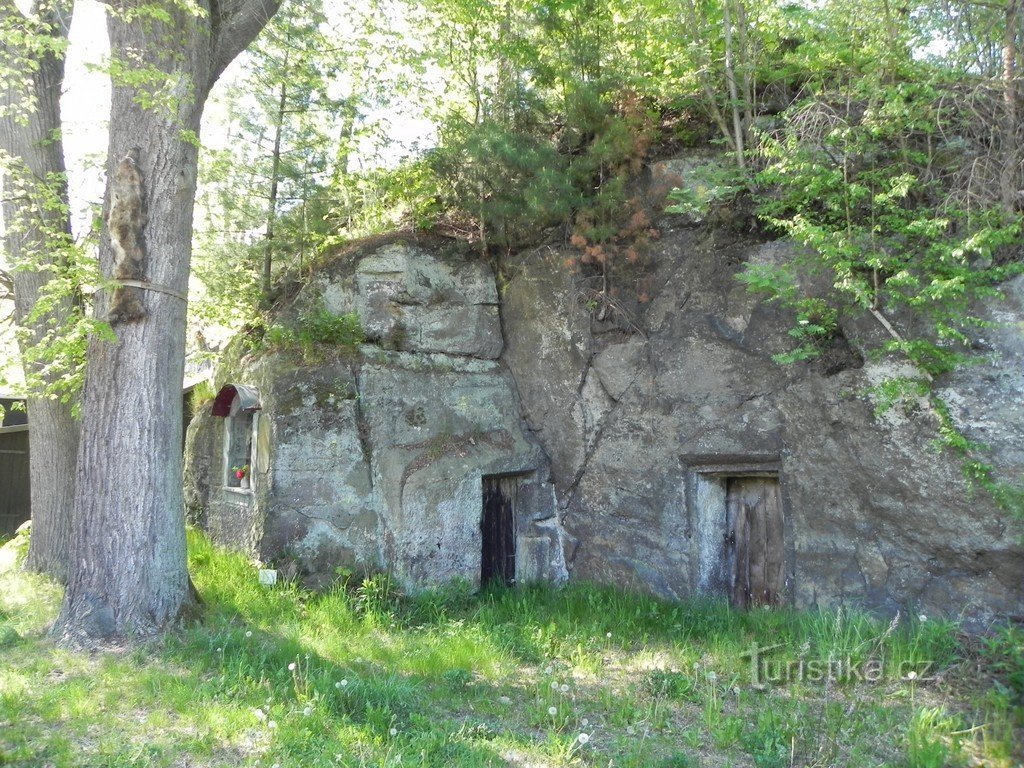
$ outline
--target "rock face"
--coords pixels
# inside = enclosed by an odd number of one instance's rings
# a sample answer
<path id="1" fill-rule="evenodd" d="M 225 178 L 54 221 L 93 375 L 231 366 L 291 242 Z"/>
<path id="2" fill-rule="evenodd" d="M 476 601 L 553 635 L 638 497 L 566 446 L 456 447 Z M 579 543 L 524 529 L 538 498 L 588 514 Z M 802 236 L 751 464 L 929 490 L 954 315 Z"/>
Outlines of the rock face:
<path id="1" fill-rule="evenodd" d="M 747 292 L 734 277 L 743 261 L 785 259 L 789 246 L 736 241 L 707 230 L 664 231 L 658 247 L 653 299 L 617 327 L 595 322 L 581 300 L 576 278 L 556 267 L 563 256 L 540 251 L 523 256 L 509 268 L 515 276 L 503 293 L 504 359 L 517 381 L 525 416 L 549 456 L 561 514 L 574 546 L 566 553 L 570 576 L 636 586 L 673 599 L 697 592 L 729 594 L 732 563 L 728 556 L 730 483 L 755 477 L 780 490 L 784 517 L 777 555 L 783 562 L 785 581 L 783 601 L 802 607 L 848 603 L 892 613 L 896 610 L 961 614 L 974 618 L 1024 615 L 1024 552 L 1006 517 L 983 491 L 965 486 L 957 461 L 933 448 L 937 420 L 927 409 L 876 416 L 867 390 L 894 372 L 895 361 L 864 362 L 855 348 L 883 328 L 844 326 L 848 339 L 817 363 L 780 367 L 771 356 L 789 348 L 788 318 Z M 993 447 L 1004 477 L 1020 478 L 1024 467 L 1020 438 L 1024 431 L 1024 304 L 1018 283 L 991 316 L 1002 323 L 983 341 L 994 354 L 991 363 L 958 372 L 943 391 L 957 420 L 972 438 Z"/>
<path id="2" fill-rule="evenodd" d="M 461 578 L 478 584 L 487 555 L 485 489 L 504 488 L 513 512 L 515 579 L 589 579 L 638 588 L 672 599 L 703 591 L 744 604 L 775 602 L 803 607 L 849 603 L 886 612 L 951 613 L 975 619 L 1024 616 L 1024 555 L 1017 530 L 984 492 L 966 486 L 956 459 L 935 451 L 936 417 L 926 406 L 877 414 L 868 388 L 899 372 L 899 360 L 865 359 L 860 350 L 885 330 L 871 320 L 846 320 L 836 346 L 816 362 L 780 367 L 771 356 L 791 348 L 790 318 L 746 291 L 734 276 L 744 262 L 785 260 L 792 253 L 785 243 L 757 243 L 682 224 L 674 230 L 663 222 L 647 304 L 617 305 L 615 318 L 598 321 L 578 276 L 562 266 L 569 253 L 546 247 L 511 259 L 500 303 L 490 267 L 478 261 L 399 241 L 378 244 L 321 271 L 303 288 L 291 312 L 314 306 L 359 313 L 369 341 L 355 354 L 313 365 L 274 355 L 252 356 L 226 368 L 223 381 L 258 388 L 261 402 L 252 427 L 253 488 L 226 488 L 224 461 L 229 419 L 200 414 L 190 427 L 187 472 L 190 501 L 214 537 L 323 585 L 338 569 L 389 570 L 410 588 Z M 1019 479 L 1024 468 L 1024 280 L 988 309 L 994 324 L 979 341 L 991 360 L 937 382 L 953 416 L 971 438 L 990 446 L 1002 476 Z"/>
<path id="3" fill-rule="evenodd" d="M 516 491 L 515 543 L 516 581 L 565 579 L 561 531 L 548 478 L 546 457 L 524 427 L 512 376 L 497 359 L 502 347 L 493 272 L 484 264 L 440 259 L 414 245 L 390 244 L 309 283 L 300 294 L 294 310 L 322 304 L 335 313 L 359 311 L 370 340 L 356 355 L 312 365 L 299 364 L 278 354 L 245 358 L 227 374 L 260 391 L 260 406 L 253 429 L 252 488 L 227 488 L 219 481 L 228 421 L 204 412 L 190 426 L 187 455 L 189 498 L 214 540 L 248 551 L 319 586 L 331 582 L 340 568 L 362 571 L 388 570 L 409 588 L 460 579 L 479 584 L 483 549 L 481 529 L 483 483 L 491 476 L 509 478 Z M 261 452 L 260 428 L 269 433 Z"/>

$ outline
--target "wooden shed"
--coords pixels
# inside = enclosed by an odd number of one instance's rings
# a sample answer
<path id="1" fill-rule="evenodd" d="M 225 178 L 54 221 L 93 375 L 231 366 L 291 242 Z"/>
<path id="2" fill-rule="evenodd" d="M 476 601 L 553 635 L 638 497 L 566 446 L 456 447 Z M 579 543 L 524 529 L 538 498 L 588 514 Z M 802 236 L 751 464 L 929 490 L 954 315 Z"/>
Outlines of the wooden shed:
<path id="1" fill-rule="evenodd" d="M 14 408 L 20 401 L 13 398 L 0 398 L 0 404 L 4 409 L 4 417 L 0 427 L 0 540 L 11 537 L 19 526 L 30 518 L 29 431 L 26 412 Z"/>

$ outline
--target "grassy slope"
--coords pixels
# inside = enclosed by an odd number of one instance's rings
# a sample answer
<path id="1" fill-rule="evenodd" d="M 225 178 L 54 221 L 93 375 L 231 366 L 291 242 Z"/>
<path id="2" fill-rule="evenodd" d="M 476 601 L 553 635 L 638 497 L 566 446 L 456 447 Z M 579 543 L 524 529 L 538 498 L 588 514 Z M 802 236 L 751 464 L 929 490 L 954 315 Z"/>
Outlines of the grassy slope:
<path id="1" fill-rule="evenodd" d="M 761 611 L 739 616 L 714 603 L 671 604 L 581 584 L 561 591 L 537 587 L 474 596 L 460 587 L 399 600 L 382 579 L 316 596 L 287 585 L 262 589 L 245 558 L 220 552 L 194 533 L 190 541 L 192 571 L 208 608 L 204 622 L 140 647 L 83 654 L 56 648 L 43 635 L 60 599 L 57 587 L 15 569 L 9 544 L 0 558 L 0 766 L 564 766 L 869 766 L 1018 765 L 1021 711 L 1011 706 L 1022 654 L 1020 632 L 1010 632 L 982 658 L 1001 670 L 1002 682 L 980 674 L 949 623 L 916 617 L 895 627 L 853 614 Z M 819 660 L 851 661 L 877 682 L 797 680 L 754 686 L 748 649 L 780 643 L 761 670 L 778 679 L 788 663 L 793 678 Z M 936 680 L 909 679 L 925 660 L 936 660 Z"/>

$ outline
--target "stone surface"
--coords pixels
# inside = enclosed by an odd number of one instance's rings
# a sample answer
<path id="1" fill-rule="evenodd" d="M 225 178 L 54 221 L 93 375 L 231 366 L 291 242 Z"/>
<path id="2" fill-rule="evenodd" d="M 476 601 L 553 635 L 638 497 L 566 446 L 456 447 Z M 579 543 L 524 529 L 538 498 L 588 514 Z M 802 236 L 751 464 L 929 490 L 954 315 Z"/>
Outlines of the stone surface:
<path id="1" fill-rule="evenodd" d="M 482 476 L 514 475 L 522 503 L 517 510 L 517 580 L 565 580 L 562 530 L 549 483 L 548 460 L 523 423 L 514 381 L 505 366 L 495 360 L 502 348 L 494 275 L 485 264 L 457 260 L 450 263 L 419 249 L 391 243 L 311 281 L 299 295 L 291 316 L 300 318 L 303 307 L 321 306 L 337 314 L 357 310 L 375 344 L 366 344 L 359 352 L 310 365 L 278 355 L 250 355 L 221 366 L 216 384 L 245 383 L 259 390 L 262 407 L 256 419 L 270 425 L 270 456 L 265 458 L 266 473 L 253 472 L 251 492 L 221 487 L 224 421 L 202 412 L 190 426 L 186 459 L 189 504 L 216 541 L 239 548 L 317 587 L 331 583 L 341 568 L 358 572 L 391 571 L 409 589 L 457 579 L 479 582 L 481 567 Z M 417 322 L 400 336 L 395 332 L 397 319 Z"/>
<path id="2" fill-rule="evenodd" d="M 309 366 L 277 356 L 242 358 L 224 366 L 218 382 L 250 383 L 262 392 L 261 418 L 271 425 L 271 457 L 248 495 L 219 487 L 223 422 L 201 413 L 190 426 L 187 474 L 189 508 L 216 537 L 277 565 L 288 563 L 311 584 L 327 584 L 339 568 L 389 571 L 410 588 L 454 579 L 479 580 L 482 477 L 516 476 L 517 580 L 595 579 L 677 598 L 700 591 L 722 596 L 729 580 L 721 558 L 727 478 L 768 474 L 779 478 L 785 517 L 786 601 L 801 607 L 845 603 L 879 610 L 961 615 L 974 619 L 1024 616 L 1024 552 L 1016 532 L 983 491 L 966 487 L 956 459 L 934 451 L 936 418 L 926 403 L 877 415 L 868 388 L 906 368 L 899 359 L 865 359 L 861 348 L 886 332 L 872 317 L 842 317 L 844 340 L 826 360 L 781 367 L 771 358 L 791 348 L 790 317 L 748 292 L 734 277 L 744 262 L 772 263 L 792 256 L 789 244 L 751 242 L 707 228 L 662 225 L 662 236 L 653 247 L 650 301 L 623 317 L 597 322 L 585 305 L 577 275 L 563 268 L 570 253 L 548 246 L 510 259 L 500 306 L 491 267 L 431 245 L 391 242 L 374 244 L 316 274 L 286 313 L 320 305 L 335 313 L 358 311 L 370 341 L 356 354 Z M 936 382 L 955 420 L 974 439 L 989 445 L 1002 478 L 1020 479 L 1024 465 L 1024 283 L 1024 277 L 1006 286 L 1006 299 L 985 309 L 993 323 L 976 340 L 990 359 Z"/>
<path id="3" fill-rule="evenodd" d="M 898 370 L 899 361 L 864 362 L 855 350 L 826 372 L 821 364 L 776 365 L 771 356 L 789 348 L 788 318 L 746 291 L 733 277 L 744 261 L 778 261 L 791 252 L 785 243 L 755 244 L 704 230 L 682 228 L 665 232 L 657 247 L 657 290 L 643 314 L 620 324 L 642 332 L 602 332 L 575 298 L 574 276 L 557 268 L 565 254 L 538 251 L 514 261 L 504 300 L 505 359 L 516 378 L 526 418 L 549 456 L 567 531 L 579 544 L 567 557 L 570 576 L 635 585 L 671 599 L 697 591 L 723 592 L 711 555 L 724 529 L 724 479 L 773 466 L 783 489 L 788 599 L 798 606 L 854 604 L 891 613 L 898 609 L 961 614 L 974 618 L 1024 615 L 1024 552 L 1003 514 L 982 491 L 965 486 L 956 458 L 934 451 L 935 416 L 926 410 L 877 416 L 866 388 Z M 940 386 L 955 416 L 971 436 L 992 446 L 1005 478 L 1020 478 L 1024 464 L 1020 435 L 1024 433 L 1021 283 L 1013 283 L 1004 302 L 989 311 L 1002 322 L 981 340 L 994 350 L 991 364 L 962 370 Z"/>

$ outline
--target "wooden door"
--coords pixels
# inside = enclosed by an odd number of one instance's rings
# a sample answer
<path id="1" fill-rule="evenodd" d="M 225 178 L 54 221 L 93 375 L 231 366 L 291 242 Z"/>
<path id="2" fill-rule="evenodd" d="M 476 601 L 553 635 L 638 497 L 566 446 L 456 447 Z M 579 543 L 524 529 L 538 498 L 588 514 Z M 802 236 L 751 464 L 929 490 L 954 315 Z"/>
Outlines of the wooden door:
<path id="1" fill-rule="evenodd" d="M 742 608 L 779 604 L 784 590 L 784 559 L 783 514 L 778 479 L 774 477 L 752 476 L 728 478 L 727 483 L 727 506 L 725 538 L 730 569 L 730 601 L 735 607 Z"/>
<path id="2" fill-rule="evenodd" d="M 481 555 L 481 588 L 493 581 L 498 581 L 507 586 L 513 585 L 515 580 L 515 522 L 514 505 L 517 483 L 514 477 L 484 477 L 482 481 L 483 487 L 483 507 L 481 519 L 482 550 Z"/>

